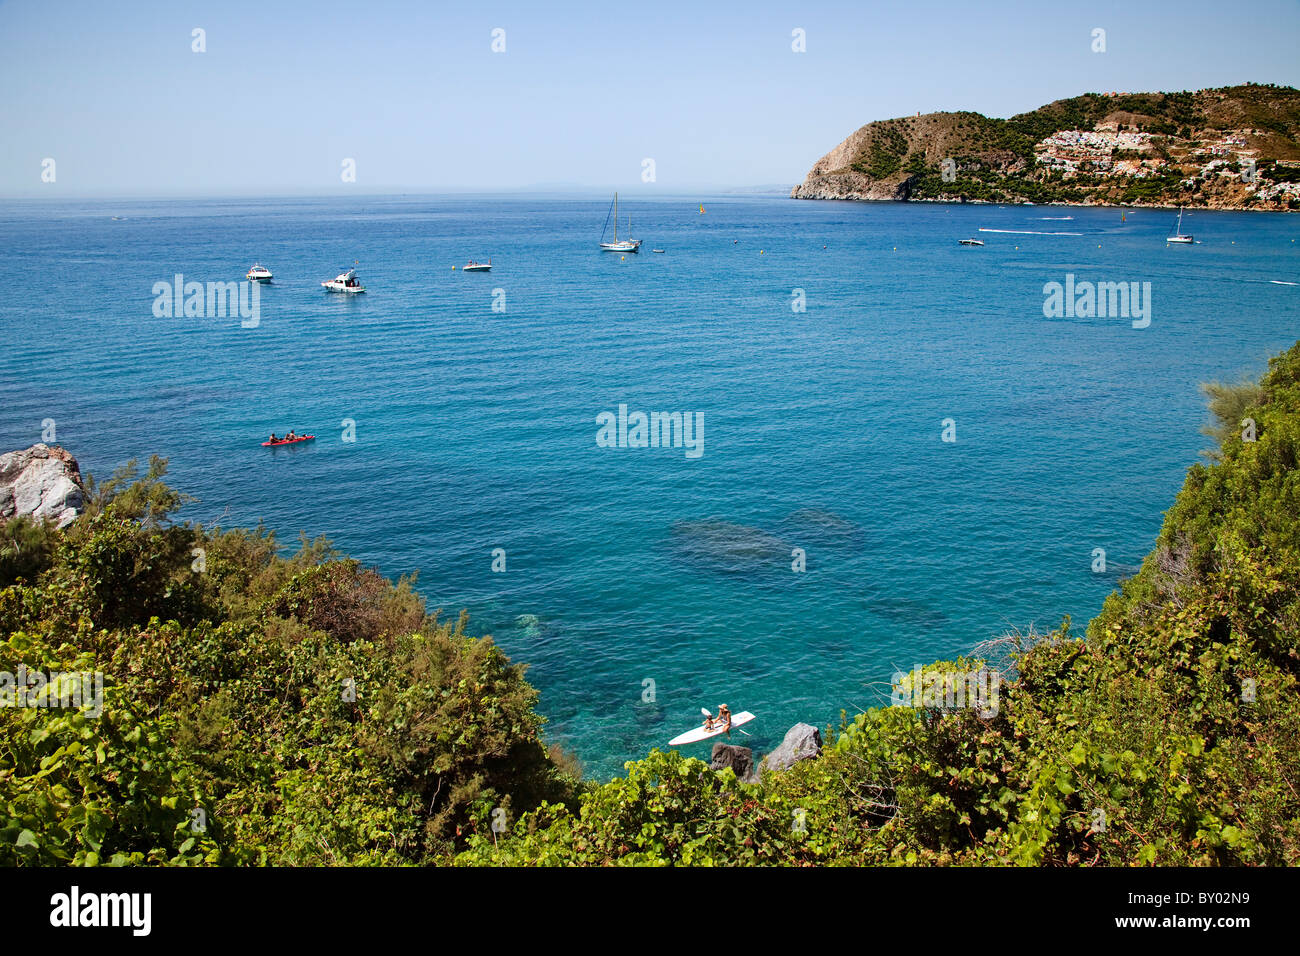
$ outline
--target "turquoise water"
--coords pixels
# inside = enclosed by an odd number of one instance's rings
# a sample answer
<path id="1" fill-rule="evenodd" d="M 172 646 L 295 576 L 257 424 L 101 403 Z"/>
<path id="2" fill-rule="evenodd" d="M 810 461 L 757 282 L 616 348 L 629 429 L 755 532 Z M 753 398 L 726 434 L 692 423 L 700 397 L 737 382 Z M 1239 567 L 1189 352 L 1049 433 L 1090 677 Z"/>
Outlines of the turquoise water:
<path id="1" fill-rule="evenodd" d="M 1009 627 L 1054 627 L 1067 612 L 1081 630 L 1123 571 L 1141 563 L 1189 465 L 1207 443 L 1198 381 L 1258 372 L 1299 334 L 1300 278 L 1300 217 L 1196 212 L 1183 218 L 1200 245 L 1166 247 L 1172 213 L 1020 207 L 822 203 L 769 199 L 694 199 L 624 202 L 645 251 L 623 258 L 595 249 L 608 202 L 459 197 L 215 202 L 2 203 L 0 212 L 9 293 L 0 302 L 0 447 L 24 447 L 40 439 L 44 418 L 87 470 L 101 476 L 131 456 L 167 455 L 174 484 L 202 500 L 187 515 L 232 526 L 266 522 L 286 539 L 321 534 L 390 575 L 416 570 L 431 606 L 470 611 L 472 625 L 529 666 L 552 737 L 574 750 L 597 778 L 695 724 L 700 705 L 758 713 L 747 743 L 768 750 L 796 720 L 822 725 L 881 700 L 893 671 L 961 652 Z M 275 271 L 254 330 L 231 318 L 155 318 L 155 281 L 239 279 L 256 260 Z M 1077 279 L 1152 283 L 1152 324 L 1135 330 L 1125 318 L 1044 318 L 1044 282 Z M 704 455 L 690 460 L 681 448 L 598 448 L 596 416 L 619 407 L 702 414 Z M 357 260 L 367 294 L 327 295 L 318 284 Z M 316 433 L 315 443 L 271 450 L 258 442 L 288 428 Z M 492 256 L 491 274 L 465 274 L 451 266 Z M 1080 232 L 1082 236 L 977 233 L 978 228 Z M 1091 573 L 1095 547 L 1106 549 L 1109 573 Z M 793 548 L 806 550 L 806 573 L 791 572 Z M 957 442 L 940 441 L 944 418 L 956 420 Z M 493 548 L 506 549 L 506 572 L 492 572 Z M 804 289 L 807 311 L 792 312 L 792 289 Z M 957 237 L 984 237 L 985 248 L 958 247 Z M 355 420 L 355 442 L 343 442 L 342 420 Z M 504 290 L 505 312 L 493 312 L 493 289 Z"/>

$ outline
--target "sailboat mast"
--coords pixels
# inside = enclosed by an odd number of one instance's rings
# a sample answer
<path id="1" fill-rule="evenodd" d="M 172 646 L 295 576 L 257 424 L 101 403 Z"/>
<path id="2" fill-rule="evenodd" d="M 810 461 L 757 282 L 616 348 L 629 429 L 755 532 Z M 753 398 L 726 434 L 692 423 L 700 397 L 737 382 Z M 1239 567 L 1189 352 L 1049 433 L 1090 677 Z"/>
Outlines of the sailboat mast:
<path id="1" fill-rule="evenodd" d="M 614 243 L 618 242 L 617 230 L 618 214 L 618 194 L 616 191 L 614 199 Z"/>

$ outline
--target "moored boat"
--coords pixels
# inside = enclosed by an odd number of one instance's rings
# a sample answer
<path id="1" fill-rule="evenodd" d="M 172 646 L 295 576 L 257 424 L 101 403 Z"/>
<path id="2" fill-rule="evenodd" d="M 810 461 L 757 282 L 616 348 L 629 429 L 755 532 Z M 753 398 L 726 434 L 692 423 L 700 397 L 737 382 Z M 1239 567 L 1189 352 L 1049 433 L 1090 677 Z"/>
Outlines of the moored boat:
<path id="1" fill-rule="evenodd" d="M 482 263 L 471 260 L 461 270 L 465 272 L 487 272 L 491 270 L 491 259 L 486 263 Z"/>
<path id="2" fill-rule="evenodd" d="M 602 229 L 602 240 L 599 247 L 604 251 L 627 253 L 638 253 L 642 241 L 638 239 L 630 239 L 618 240 L 618 196 L 617 191 L 614 195 L 612 207 L 612 214 L 614 225 L 614 235 L 613 242 L 603 242 L 605 233 L 608 229 L 610 218 L 608 213 L 604 231 Z M 629 230 L 630 228 L 630 216 L 629 218 Z"/>
<path id="3" fill-rule="evenodd" d="M 335 279 L 322 282 L 321 285 L 328 291 L 334 292 L 355 293 L 365 292 L 365 288 L 357 278 L 355 268 L 338 275 Z"/>

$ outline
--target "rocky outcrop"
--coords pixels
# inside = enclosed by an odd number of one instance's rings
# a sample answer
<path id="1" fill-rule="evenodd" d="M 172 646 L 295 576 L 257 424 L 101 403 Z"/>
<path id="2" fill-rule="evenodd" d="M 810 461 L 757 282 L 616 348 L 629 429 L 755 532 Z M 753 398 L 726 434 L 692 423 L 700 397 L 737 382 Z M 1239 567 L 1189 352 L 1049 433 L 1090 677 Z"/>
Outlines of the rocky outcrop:
<path id="1" fill-rule="evenodd" d="M 922 116 L 872 122 L 856 130 L 815 163 L 803 182 L 792 189 L 791 198 L 902 201 L 911 198 L 920 175 L 910 164 L 919 161 L 929 167 L 967 147 L 959 125 L 966 121 L 965 114 L 935 113 Z"/>
<path id="2" fill-rule="evenodd" d="M 781 745 L 765 757 L 763 764 L 767 769 L 777 771 L 787 770 L 797 762 L 817 757 L 821 750 L 821 739 L 818 729 L 806 723 L 798 723 L 787 732 Z"/>
<path id="3" fill-rule="evenodd" d="M 84 509 L 84 489 L 79 467 L 74 457 L 61 447 L 37 444 L 29 448 L 0 455 L 0 521 L 23 515 L 55 521 L 60 529 L 71 522 Z"/>
<path id="4" fill-rule="evenodd" d="M 909 176 L 899 181 L 880 181 L 853 170 L 843 170 L 832 173 L 817 173 L 815 168 L 805 181 L 792 189 L 790 198 L 820 200 L 828 199 L 904 201 L 910 198 L 915 176 Z"/>
<path id="5" fill-rule="evenodd" d="M 747 783 L 757 783 L 759 778 L 750 748 L 722 743 L 715 743 L 712 752 L 710 766 L 712 770 L 732 769 L 738 779 Z"/>

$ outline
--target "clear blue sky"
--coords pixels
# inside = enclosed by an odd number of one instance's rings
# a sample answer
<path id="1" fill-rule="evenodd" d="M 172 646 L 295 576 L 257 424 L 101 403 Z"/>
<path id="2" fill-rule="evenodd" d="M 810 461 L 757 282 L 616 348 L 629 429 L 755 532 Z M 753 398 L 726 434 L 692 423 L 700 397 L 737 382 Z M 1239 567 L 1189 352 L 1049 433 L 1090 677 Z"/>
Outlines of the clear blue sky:
<path id="1" fill-rule="evenodd" d="M 390 2 L 61 2 L 57 0 L 0 0 L 0 195 L 257 194 L 515 189 L 550 184 L 672 192 L 799 182 L 813 162 L 854 129 L 871 120 L 928 111 L 967 109 L 1004 117 L 1080 92 L 1195 89 L 1251 81 L 1300 86 L 1300 2 L 1056 2 L 789 3 L 718 0 L 578 3 Z M 339 180 L 343 158 L 357 160 L 357 184 Z M 1107 53 L 1091 52 L 1093 27 L 1107 29 Z M 57 183 L 41 184 L 41 161 L 56 159 Z M 641 185 L 642 159 L 655 159 L 657 183 Z M 791 52 L 791 30 L 806 30 L 807 53 Z M 506 30 L 506 53 L 491 52 L 491 30 Z M 194 27 L 206 30 L 206 53 L 191 52 Z"/>

